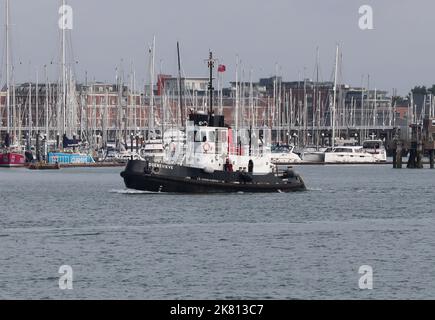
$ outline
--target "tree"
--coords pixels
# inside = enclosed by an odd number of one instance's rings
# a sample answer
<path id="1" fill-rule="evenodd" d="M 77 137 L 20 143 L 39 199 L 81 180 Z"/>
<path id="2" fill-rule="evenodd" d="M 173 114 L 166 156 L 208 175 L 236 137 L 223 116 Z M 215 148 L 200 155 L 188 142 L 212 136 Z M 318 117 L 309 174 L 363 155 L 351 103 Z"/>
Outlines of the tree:
<path id="1" fill-rule="evenodd" d="M 428 90 L 427 90 L 426 86 L 416 86 L 410 91 L 414 94 L 419 94 L 426 95 Z"/>
<path id="2" fill-rule="evenodd" d="M 433 84 L 432 87 L 427 90 L 427 91 L 433 95 L 435 95 L 435 84 Z"/>

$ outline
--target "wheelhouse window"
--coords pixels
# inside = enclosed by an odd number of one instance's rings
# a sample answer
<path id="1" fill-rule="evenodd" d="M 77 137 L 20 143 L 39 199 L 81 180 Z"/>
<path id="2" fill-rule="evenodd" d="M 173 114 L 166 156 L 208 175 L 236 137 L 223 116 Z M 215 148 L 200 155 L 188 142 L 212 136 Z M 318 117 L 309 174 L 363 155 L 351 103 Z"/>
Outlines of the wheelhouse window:
<path id="1" fill-rule="evenodd" d="M 208 141 L 213 142 L 216 140 L 216 135 L 214 131 L 210 131 L 208 134 Z"/>

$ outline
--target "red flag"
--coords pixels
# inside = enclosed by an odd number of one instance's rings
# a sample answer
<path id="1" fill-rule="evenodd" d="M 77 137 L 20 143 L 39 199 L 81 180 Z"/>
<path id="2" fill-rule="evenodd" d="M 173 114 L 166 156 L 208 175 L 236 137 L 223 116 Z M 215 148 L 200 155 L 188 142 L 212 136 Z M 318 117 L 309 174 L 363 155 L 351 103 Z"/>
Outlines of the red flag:
<path id="1" fill-rule="evenodd" d="M 221 72 L 222 73 L 226 71 L 226 66 L 224 65 L 219 65 L 218 68 L 218 72 Z"/>

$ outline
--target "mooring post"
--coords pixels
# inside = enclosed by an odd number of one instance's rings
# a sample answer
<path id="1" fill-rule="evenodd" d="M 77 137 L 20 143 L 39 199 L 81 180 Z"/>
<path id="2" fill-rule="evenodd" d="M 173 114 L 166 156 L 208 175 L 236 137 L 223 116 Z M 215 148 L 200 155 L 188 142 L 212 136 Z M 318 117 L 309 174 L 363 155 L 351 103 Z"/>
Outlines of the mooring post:
<path id="1" fill-rule="evenodd" d="M 59 151 L 60 147 L 60 135 L 61 134 L 57 133 L 56 138 L 56 147 Z"/>
<path id="2" fill-rule="evenodd" d="M 419 169 L 423 168 L 422 155 L 423 157 L 423 145 L 421 141 L 419 141 L 417 145 L 417 156 L 416 154 L 417 162 L 416 167 Z"/>
<path id="3" fill-rule="evenodd" d="M 133 152 L 134 151 L 133 142 L 134 139 L 132 138 L 134 138 L 133 133 L 130 135 L 131 145 L 131 152 Z"/>
<path id="4" fill-rule="evenodd" d="M 402 145 L 400 141 L 397 144 L 395 152 L 396 162 L 396 168 L 398 169 L 402 169 Z"/>
<path id="5" fill-rule="evenodd" d="M 73 138 L 73 151 L 75 154 L 76 150 L 76 136 L 74 133 Z"/>
<path id="6" fill-rule="evenodd" d="M 416 161 L 417 143 L 415 142 L 411 142 L 411 146 L 409 150 L 409 157 L 407 165 L 407 168 L 413 169 L 416 168 Z"/>
<path id="7" fill-rule="evenodd" d="M 430 169 L 434 169 L 434 158 L 435 150 L 433 149 L 432 148 L 429 152 L 430 164 Z"/>
<path id="8" fill-rule="evenodd" d="M 36 158 L 37 162 L 40 162 L 40 131 L 38 131 L 36 137 Z"/>
<path id="9" fill-rule="evenodd" d="M 136 151 L 138 155 L 139 153 L 139 137 L 140 136 L 136 135 Z"/>

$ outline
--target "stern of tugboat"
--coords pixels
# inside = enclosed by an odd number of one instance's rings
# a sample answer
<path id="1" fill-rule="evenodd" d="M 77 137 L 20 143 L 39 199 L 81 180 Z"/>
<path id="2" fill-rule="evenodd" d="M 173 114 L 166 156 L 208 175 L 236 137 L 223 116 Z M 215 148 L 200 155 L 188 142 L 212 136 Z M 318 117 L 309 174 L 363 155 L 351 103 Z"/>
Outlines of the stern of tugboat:
<path id="1" fill-rule="evenodd" d="M 288 167 L 287 169 L 279 173 L 278 175 L 282 181 L 286 183 L 288 186 L 289 191 L 306 191 L 307 189 L 304 181 L 300 174 L 296 173 L 291 167 Z"/>

